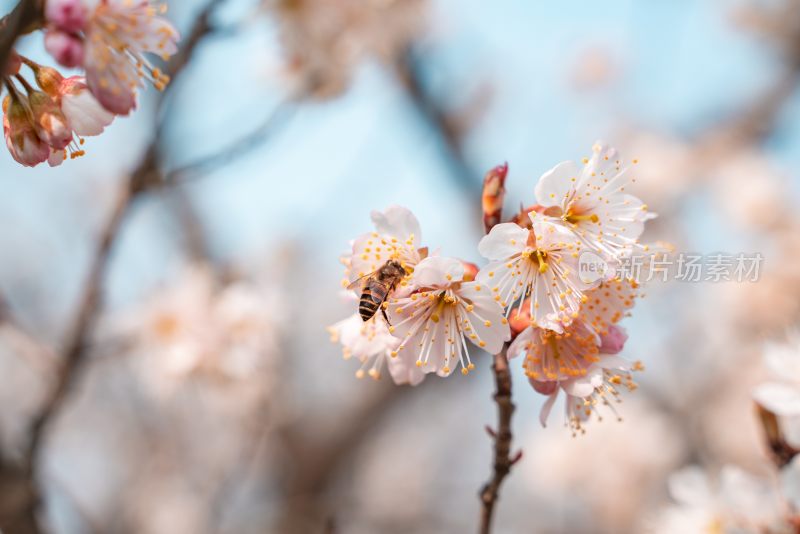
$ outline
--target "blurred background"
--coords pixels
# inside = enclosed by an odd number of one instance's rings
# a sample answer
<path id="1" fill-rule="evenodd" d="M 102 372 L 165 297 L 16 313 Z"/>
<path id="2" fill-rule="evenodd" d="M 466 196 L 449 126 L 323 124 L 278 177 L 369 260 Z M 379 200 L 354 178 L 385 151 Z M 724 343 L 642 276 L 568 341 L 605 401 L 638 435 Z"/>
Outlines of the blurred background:
<path id="1" fill-rule="evenodd" d="M 507 211 L 531 203 L 537 177 L 560 161 L 585 157 L 598 138 L 618 147 L 625 159 L 639 159 L 636 194 L 661 216 L 649 224 L 645 241 L 664 239 L 687 253 L 760 253 L 765 257 L 758 283 L 670 283 L 653 286 L 626 324 L 630 337 L 624 355 L 644 361 L 639 390 L 624 399 L 621 424 L 609 418 L 574 439 L 555 413 L 547 429 L 537 423 L 541 400 L 514 364 L 515 446 L 525 454 L 502 487 L 495 532 L 625 533 L 651 530 L 666 503 L 669 473 L 694 463 L 714 474 L 726 463 L 769 477 L 770 464 L 752 403 L 751 388 L 766 377 L 761 355 L 765 340 L 782 340 L 800 317 L 800 216 L 797 211 L 800 147 L 800 3 L 796 0 L 697 0 L 533 3 L 521 0 L 217 0 L 170 2 L 170 17 L 198 46 L 166 94 L 143 92 L 137 112 L 86 143 L 87 156 L 56 168 L 23 169 L 0 150 L 0 378 L 0 443 L 6 458 L 18 459 L 74 332 L 98 249 L 126 177 L 147 167 L 165 182 L 133 198 L 111 240 L 97 317 L 82 340 L 83 363 L 43 442 L 37 474 L 51 531 L 60 533 L 473 532 L 480 512 L 477 492 L 491 471 L 491 442 L 483 427 L 496 419 L 489 356 L 481 355 L 469 377 L 429 378 L 416 389 L 353 376 L 359 364 L 344 361 L 325 328 L 354 311 L 341 297 L 339 256 L 356 236 L 370 230 L 369 212 L 396 203 L 410 208 L 421 222 L 426 245 L 479 264 L 481 176 L 493 165 L 509 162 Z M 48 64 L 40 33 L 22 39 L 19 52 Z M 0 13 L 9 12 L 15 2 L 0 0 Z"/>

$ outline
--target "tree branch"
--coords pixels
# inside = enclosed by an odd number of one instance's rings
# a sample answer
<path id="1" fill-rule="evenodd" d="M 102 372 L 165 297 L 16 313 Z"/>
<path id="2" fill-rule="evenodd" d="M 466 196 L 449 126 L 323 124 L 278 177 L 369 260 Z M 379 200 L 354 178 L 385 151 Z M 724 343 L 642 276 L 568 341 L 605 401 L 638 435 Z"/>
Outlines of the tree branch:
<path id="1" fill-rule="evenodd" d="M 164 178 L 165 185 L 178 185 L 187 181 L 193 177 L 207 174 L 238 158 L 248 155 L 260 146 L 267 140 L 273 130 L 286 122 L 296 110 L 296 106 L 291 101 L 284 101 L 276 106 L 259 126 L 236 141 L 217 151 L 167 172 Z"/>
<path id="2" fill-rule="evenodd" d="M 31 31 L 43 22 L 43 0 L 21 0 L 17 5 L 12 12 L 0 19 L 0 72 L 4 71 L 14 45 L 17 39 L 22 35 Z"/>
<path id="3" fill-rule="evenodd" d="M 56 383 L 43 404 L 38 415 L 34 418 L 31 429 L 31 435 L 26 456 L 29 472 L 34 473 L 35 466 L 45 433 L 51 421 L 58 412 L 69 390 L 77 378 L 84 358 L 86 342 L 92 327 L 100 301 L 102 283 L 105 277 L 113 245 L 118 235 L 132 198 L 132 193 L 129 188 L 125 188 L 119 194 L 100 236 L 100 242 L 94 257 L 78 310 L 76 320 L 68 335 L 60 370 L 57 376 Z"/>
<path id="4" fill-rule="evenodd" d="M 480 493 L 480 498 L 482 503 L 480 533 L 487 534 L 491 532 L 492 517 L 499 495 L 500 486 L 519 456 L 512 458 L 511 453 L 512 434 L 511 427 L 511 421 L 515 406 L 512 401 L 512 386 L 510 370 L 506 354 L 506 346 L 500 353 L 494 356 L 493 373 L 495 377 L 496 389 L 494 400 L 497 405 L 498 427 L 496 431 L 490 431 L 494 444 L 494 462 L 492 475 L 488 482 L 484 485 Z"/>

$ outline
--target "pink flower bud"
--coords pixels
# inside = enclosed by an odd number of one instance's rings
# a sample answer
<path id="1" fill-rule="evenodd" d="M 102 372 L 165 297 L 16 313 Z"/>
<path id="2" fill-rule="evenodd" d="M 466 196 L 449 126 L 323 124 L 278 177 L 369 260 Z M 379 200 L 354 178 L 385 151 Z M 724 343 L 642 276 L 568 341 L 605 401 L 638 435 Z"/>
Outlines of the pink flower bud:
<path id="1" fill-rule="evenodd" d="M 512 339 L 532 325 L 531 320 L 530 309 L 531 305 L 530 298 L 527 298 L 521 307 L 513 306 L 508 319 L 512 334 Z"/>
<path id="2" fill-rule="evenodd" d="M 13 76 L 19 73 L 22 64 L 20 56 L 14 51 L 12 50 L 5 69 L 4 76 Z"/>
<path id="3" fill-rule="evenodd" d="M 45 93 L 40 91 L 34 91 L 29 95 L 29 100 L 34 126 L 39 137 L 42 140 L 55 150 L 61 150 L 67 147 L 73 138 L 73 133 L 64 114 L 57 103 L 49 96 Z"/>
<path id="4" fill-rule="evenodd" d="M 82 66 L 85 53 L 83 41 L 79 38 L 71 34 L 58 30 L 49 30 L 45 37 L 45 46 L 48 52 L 64 67 L 73 68 Z"/>
<path id="5" fill-rule="evenodd" d="M 83 30 L 86 24 L 88 16 L 88 12 L 82 0 L 47 0 L 45 11 L 46 19 L 50 22 L 66 32 L 78 32 Z"/>
<path id="6" fill-rule="evenodd" d="M 34 72 L 37 85 L 52 98 L 56 100 L 60 98 L 60 89 L 64 79 L 62 75 L 55 69 L 38 65 L 34 66 Z"/>
<path id="7" fill-rule="evenodd" d="M 606 354 L 616 354 L 622 351 L 627 340 L 628 336 L 624 329 L 615 325 L 612 325 L 608 328 L 608 332 L 600 336 L 601 340 L 600 352 Z"/>
<path id="8" fill-rule="evenodd" d="M 50 155 L 50 147 L 38 136 L 24 103 L 17 99 L 6 96 L 2 106 L 4 114 L 3 119 L 3 127 L 6 144 L 13 158 L 19 163 L 27 167 L 33 167 L 47 160 Z"/>
<path id="9" fill-rule="evenodd" d="M 505 193 L 505 182 L 508 171 L 508 164 L 505 163 L 492 169 L 486 173 L 484 180 L 482 199 L 482 203 L 484 226 L 487 233 L 496 225 L 502 222 L 502 210 Z"/>
<path id="10" fill-rule="evenodd" d="M 554 381 L 543 382 L 532 379 L 528 379 L 530 383 L 536 392 L 545 395 L 551 395 L 556 392 L 558 386 L 558 382 Z"/>
<path id="11" fill-rule="evenodd" d="M 462 260 L 461 261 L 464 268 L 464 272 L 463 281 L 474 281 L 476 277 L 479 270 L 477 266 L 473 263 Z"/>

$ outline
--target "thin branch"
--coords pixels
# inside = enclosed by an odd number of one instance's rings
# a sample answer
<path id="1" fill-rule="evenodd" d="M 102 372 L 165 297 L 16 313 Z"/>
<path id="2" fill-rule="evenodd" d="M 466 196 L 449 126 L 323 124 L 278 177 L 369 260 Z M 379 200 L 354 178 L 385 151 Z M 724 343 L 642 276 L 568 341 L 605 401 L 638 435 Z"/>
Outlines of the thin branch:
<path id="1" fill-rule="evenodd" d="M 520 457 L 512 458 L 511 453 L 512 434 L 511 425 L 512 416 L 515 409 L 512 399 L 512 382 L 505 347 L 502 352 L 494 356 L 493 372 L 497 389 L 493 399 L 497 405 L 498 421 L 498 426 L 496 430 L 490 433 L 494 442 L 494 460 L 492 476 L 479 493 L 482 504 L 480 530 L 480 534 L 487 534 L 491 532 L 492 517 L 499 495 L 499 490 L 505 478 L 509 473 L 512 466 Z"/>
<path id="2" fill-rule="evenodd" d="M 21 0 L 17 5 L 12 12 L 0 19 L 0 72 L 4 71 L 12 51 L 14 44 L 19 37 L 31 31 L 42 23 L 43 17 L 43 4 L 42 0 Z"/>
<path id="3" fill-rule="evenodd" d="M 165 185 L 178 185 L 185 182 L 194 177 L 204 176 L 236 159 L 246 156 L 261 146 L 268 139 L 275 129 L 286 123 L 292 116 L 297 108 L 293 102 L 286 100 L 277 105 L 266 118 L 260 126 L 224 148 L 167 172 L 164 179 Z"/>
<path id="4" fill-rule="evenodd" d="M 107 269 L 113 246 L 132 199 L 132 191 L 125 187 L 119 194 L 101 234 L 100 241 L 91 266 L 75 322 L 68 335 L 60 370 L 55 385 L 42 405 L 38 415 L 33 420 L 30 439 L 26 455 L 29 472 L 34 473 L 36 461 L 48 426 L 59 411 L 69 390 L 77 378 L 84 359 L 86 342 L 94 321 L 99 304 L 102 285 Z"/>

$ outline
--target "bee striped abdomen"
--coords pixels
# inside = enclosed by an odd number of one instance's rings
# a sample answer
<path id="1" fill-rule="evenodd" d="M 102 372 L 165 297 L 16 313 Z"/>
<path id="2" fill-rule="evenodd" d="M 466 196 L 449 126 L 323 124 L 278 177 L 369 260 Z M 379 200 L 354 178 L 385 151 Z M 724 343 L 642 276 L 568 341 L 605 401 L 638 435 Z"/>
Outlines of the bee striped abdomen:
<path id="1" fill-rule="evenodd" d="M 366 321 L 373 317 L 385 299 L 388 291 L 385 285 L 372 279 L 364 288 L 360 299 L 359 308 L 360 315 L 363 321 Z"/>

